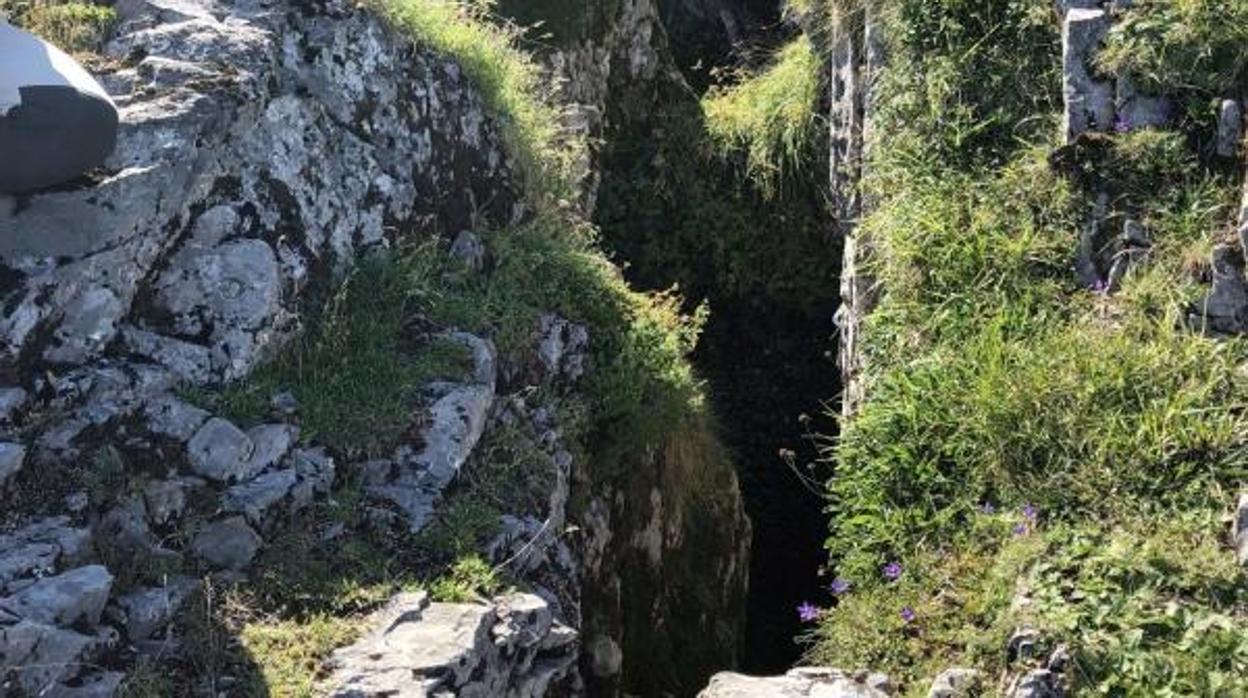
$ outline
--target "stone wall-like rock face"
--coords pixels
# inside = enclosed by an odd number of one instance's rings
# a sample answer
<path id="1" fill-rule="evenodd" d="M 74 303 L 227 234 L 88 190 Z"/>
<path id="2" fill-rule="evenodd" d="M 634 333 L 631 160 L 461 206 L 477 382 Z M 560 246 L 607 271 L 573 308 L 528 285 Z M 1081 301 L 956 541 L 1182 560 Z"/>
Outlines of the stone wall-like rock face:
<path id="1" fill-rule="evenodd" d="M 242 376 L 289 327 L 290 311 L 310 282 L 360 252 L 413 230 L 457 232 L 478 212 L 506 221 L 516 198 L 501 146 L 480 102 L 455 63 L 415 46 L 344 3 L 187 2 L 134 0 L 120 3 L 121 30 L 105 51 L 118 67 L 101 78 L 118 103 L 123 119 L 119 145 L 103 171 L 54 191 L 0 199 L 0 261 L 4 263 L 5 309 L 0 321 L 0 355 L 12 369 L 85 365 L 109 350 L 166 370 L 177 378 L 197 383 Z"/>
<path id="2" fill-rule="evenodd" d="M 141 561 L 197 565 L 227 577 L 247 571 L 280 513 L 300 509 L 330 490 L 337 466 L 325 449 L 299 447 L 298 430 L 281 417 L 247 430 L 179 399 L 177 387 L 227 382 L 244 376 L 293 334 L 296 308 L 361 254 L 414 237 L 456 232 L 483 218 L 501 225 L 519 215 L 518 190 L 492 119 L 457 65 L 399 35 L 348 2 L 121 0 L 115 38 L 105 47 L 101 80 L 117 103 L 123 120 L 117 149 L 101 170 L 54 189 L 0 199 L 0 382 L 4 382 L 0 440 L 0 487 L 9 487 L 0 533 L 0 694 L 111 696 L 123 678 L 122 648 L 142 648 L 174 618 L 199 581 L 173 575 L 158 587 L 119 583 Z M 439 421 L 434 402 L 424 450 L 412 451 L 409 477 L 374 483 L 392 493 L 420 489 L 419 505 L 430 506 L 476 442 L 458 431 L 457 416 Z M 446 411 L 482 403 L 480 417 L 467 428 L 479 436 L 493 393 L 492 349 L 485 340 L 464 336 L 479 365 L 472 380 L 448 388 Z M 51 473 L 131 467 L 146 470 L 141 489 L 126 488 L 99 501 L 88 491 L 63 492 Z M 123 451 L 129 464 L 107 459 Z"/>

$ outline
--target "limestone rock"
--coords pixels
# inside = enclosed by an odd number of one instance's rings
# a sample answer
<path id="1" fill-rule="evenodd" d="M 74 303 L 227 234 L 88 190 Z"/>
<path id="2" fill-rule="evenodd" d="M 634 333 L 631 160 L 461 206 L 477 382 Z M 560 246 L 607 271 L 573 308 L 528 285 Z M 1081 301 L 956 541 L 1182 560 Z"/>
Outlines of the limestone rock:
<path id="1" fill-rule="evenodd" d="M 13 618 L 70 627 L 81 620 L 92 626 L 98 623 L 112 587 L 113 577 L 104 566 L 92 565 L 68 571 L 61 574 L 37 580 L 11 596 L 0 598 L 0 620 L 7 614 Z"/>
<path id="2" fill-rule="evenodd" d="M 1237 561 L 1243 566 L 1248 567 L 1248 491 L 1240 495 L 1236 511 L 1233 518 L 1232 529 L 1232 538 L 1235 548 Z"/>
<path id="3" fill-rule="evenodd" d="M 493 696 L 512 698 L 537 698 L 569 672 L 576 658 L 566 637 L 550 643 L 545 640 L 557 629 L 566 634 L 566 627 L 554 622 L 549 606 L 537 596 L 521 595 L 500 599 L 497 605 L 430 603 L 423 593 L 401 594 L 371 620 L 375 630 L 354 644 L 333 654 L 330 695 L 339 698 L 442 695 Z"/>
<path id="4" fill-rule="evenodd" d="M 248 566 L 261 546 L 263 540 L 246 522 L 242 516 L 234 516 L 208 525 L 202 528 L 192 541 L 191 548 L 196 555 L 215 567 L 238 571 Z"/>
<path id="5" fill-rule="evenodd" d="M 867 677 L 854 677 L 835 669 L 813 668 L 796 668 L 782 676 L 768 677 L 753 677 L 727 672 L 717 674 L 711 678 L 709 685 L 699 694 L 699 698 L 886 698 L 889 694 L 870 684 Z"/>
<path id="6" fill-rule="evenodd" d="M 944 671 L 935 678 L 928 692 L 928 698 L 964 698 L 975 695 L 971 692 L 978 688 L 983 679 L 982 673 L 974 669 L 960 668 L 952 668 Z"/>
<path id="7" fill-rule="evenodd" d="M 18 443 L 6 442 L 0 442 L 0 490 L 21 470 L 26 458 L 26 447 Z"/>
<path id="8" fill-rule="evenodd" d="M 0 588 L 12 580 L 33 574 L 41 575 L 51 572 L 58 564 L 73 561 L 87 545 L 89 538 L 89 531 L 69 526 L 69 517 L 53 517 L 34 522 L 10 534 L 0 534 Z"/>
<path id="9" fill-rule="evenodd" d="M 221 418 L 212 418 L 196 432 L 187 445 L 188 457 L 195 473 L 211 480 L 219 482 L 234 482 L 248 479 L 258 473 L 254 468 L 253 454 L 256 450 L 254 442 L 246 434 L 231 423 Z"/>
<path id="10" fill-rule="evenodd" d="M 228 490 L 223 500 L 223 511 L 243 514 L 249 523 L 255 526 L 261 526 L 268 511 L 286 498 L 299 480 L 294 468 L 290 468 L 262 475 L 249 482 L 234 486 Z"/>
<path id="11" fill-rule="evenodd" d="M 569 381 L 575 381 L 584 373 L 586 359 L 589 349 L 589 335 L 585 326 L 573 324 L 553 314 L 546 314 L 541 317 L 539 328 L 541 338 L 538 348 L 538 356 L 548 375 L 561 377 Z"/>
<path id="12" fill-rule="evenodd" d="M 1213 250 L 1212 259 L 1213 283 L 1211 291 L 1204 301 L 1193 310 L 1191 322 L 1196 329 L 1215 334 L 1236 334 L 1248 331 L 1248 283 L 1245 278 L 1244 256 L 1230 246 L 1220 245 Z"/>
<path id="13" fill-rule="evenodd" d="M 1093 69 L 1094 59 L 1109 29 L 1110 21 L 1108 14 L 1102 9 L 1069 8 L 1063 19 L 1063 91 L 1065 104 L 1063 126 L 1067 143 L 1073 142 L 1076 137 L 1089 130 L 1108 131 L 1113 124 L 1115 114 L 1113 85 L 1096 77 Z"/>
<path id="14" fill-rule="evenodd" d="M 1226 99 L 1220 103 L 1217 136 L 1215 144 L 1215 151 L 1220 157 L 1229 158 L 1234 157 L 1239 151 L 1240 144 L 1243 138 L 1244 118 L 1242 106 L 1238 100 Z"/>
<path id="15" fill-rule="evenodd" d="M 164 395 L 148 402 L 144 407 L 144 415 L 147 421 L 147 427 L 154 434 L 182 442 L 189 441 L 210 417 L 208 412 L 168 395 Z"/>

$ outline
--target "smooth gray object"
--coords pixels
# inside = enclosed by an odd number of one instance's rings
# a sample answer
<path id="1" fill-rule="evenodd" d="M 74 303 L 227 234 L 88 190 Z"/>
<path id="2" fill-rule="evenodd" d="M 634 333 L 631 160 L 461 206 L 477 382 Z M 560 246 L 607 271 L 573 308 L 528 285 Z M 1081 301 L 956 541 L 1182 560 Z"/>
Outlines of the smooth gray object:
<path id="1" fill-rule="evenodd" d="M 71 180 L 103 162 L 113 150 L 117 139 L 118 112 L 100 85 L 75 61 L 55 47 L 29 33 L 0 21 L 0 193 L 21 193 L 59 184 Z"/>

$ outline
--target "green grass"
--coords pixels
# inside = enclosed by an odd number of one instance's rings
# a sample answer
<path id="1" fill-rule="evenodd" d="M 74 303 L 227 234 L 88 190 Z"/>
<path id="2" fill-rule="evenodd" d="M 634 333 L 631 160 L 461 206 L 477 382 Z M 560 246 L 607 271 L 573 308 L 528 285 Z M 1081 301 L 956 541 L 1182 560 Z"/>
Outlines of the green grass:
<path id="1" fill-rule="evenodd" d="M 819 141 L 815 133 L 823 122 L 819 112 L 820 75 L 822 63 L 809 39 L 802 35 L 778 51 L 773 64 L 756 75 L 743 75 L 735 85 L 713 87 L 702 100 L 708 134 L 727 152 L 743 151 L 746 171 L 766 193 L 773 194 L 788 180 L 810 175 L 817 158 L 813 151 Z"/>
<path id="2" fill-rule="evenodd" d="M 241 632 L 241 642 L 243 649 L 257 660 L 259 676 L 246 687 L 248 695 L 276 698 L 312 698 L 322 694 L 317 689 L 317 682 L 324 677 L 323 664 L 335 648 L 349 644 L 360 636 L 362 630 L 360 619 L 340 616 L 320 615 L 299 621 L 265 620 L 245 624 Z"/>
<path id="3" fill-rule="evenodd" d="M 1248 473 L 1248 340 L 1212 340 L 1188 329 L 1188 314 L 1207 290 L 1207 252 L 1234 224 L 1240 183 L 1201 162 L 1197 122 L 1181 121 L 1177 132 L 1138 131 L 1056 149 L 1055 24 L 1038 25 L 1028 2 L 890 2 L 895 61 L 882 78 L 875 143 L 866 189 L 875 205 L 860 227 L 874 248 L 867 265 L 885 293 L 863 328 L 869 398 L 828 452 L 838 471 L 829 485 L 831 567 L 853 587 L 811 632 L 810 660 L 848 668 L 867 667 L 893 674 L 908 695 L 923 695 L 933 675 L 952 665 L 975 666 L 993 676 L 1024 671 L 1029 663 L 1008 664 L 1004 646 L 1012 630 L 1028 624 L 1040 631 L 1047 647 L 1067 643 L 1075 660 L 1067 678 L 1081 695 L 1241 695 L 1248 657 L 1243 606 L 1248 587 L 1226 546 L 1223 516 Z M 1097 190 L 1110 195 L 1106 227 L 1115 231 L 1131 216 L 1149 230 L 1151 253 L 1111 296 L 1082 287 L 1073 272 L 1079 237 Z M 1015 94 L 1003 89 L 1024 71 L 1049 78 Z M 890 561 L 901 561 L 906 573 L 895 583 L 882 578 L 881 568 Z M 1146 57 L 1183 68 L 1183 55 Z M 1026 504 L 1039 510 L 1037 523 L 1019 513 Z M 1176 11 L 1188 12 L 1201 3 L 1176 3 Z M 913 622 L 899 616 L 905 606 L 917 612 Z M 1115 57 L 1114 70 L 1135 70 Z"/>
<path id="4" fill-rule="evenodd" d="M 28 30 L 70 53 L 77 54 L 91 53 L 99 50 L 116 20 L 116 11 L 105 3 L 52 0 L 0 0 L 0 13 L 7 13 L 11 22 Z"/>
<path id="5" fill-rule="evenodd" d="M 1248 73 L 1248 5 L 1232 0 L 1139 0 L 1122 12 L 1109 37 L 1106 50 L 1098 57 L 1103 70 L 1135 78 L 1143 88 L 1155 93 L 1168 94 L 1192 90 L 1215 96 L 1233 96 L 1239 92 Z"/>

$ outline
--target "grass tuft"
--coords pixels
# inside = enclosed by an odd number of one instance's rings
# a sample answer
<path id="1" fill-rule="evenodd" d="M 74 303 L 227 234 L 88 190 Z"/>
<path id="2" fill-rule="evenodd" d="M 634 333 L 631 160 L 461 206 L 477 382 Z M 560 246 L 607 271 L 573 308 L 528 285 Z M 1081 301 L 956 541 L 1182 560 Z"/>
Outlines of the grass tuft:
<path id="1" fill-rule="evenodd" d="M 818 141 L 816 134 L 822 119 L 818 113 L 821 61 L 809 39 L 802 35 L 779 50 L 772 65 L 757 75 L 743 75 L 735 85 L 714 87 L 702 100 L 708 134 L 726 152 L 744 152 L 746 172 L 767 195 L 774 195 L 786 181 L 808 175 L 815 159 L 813 150 Z"/>

